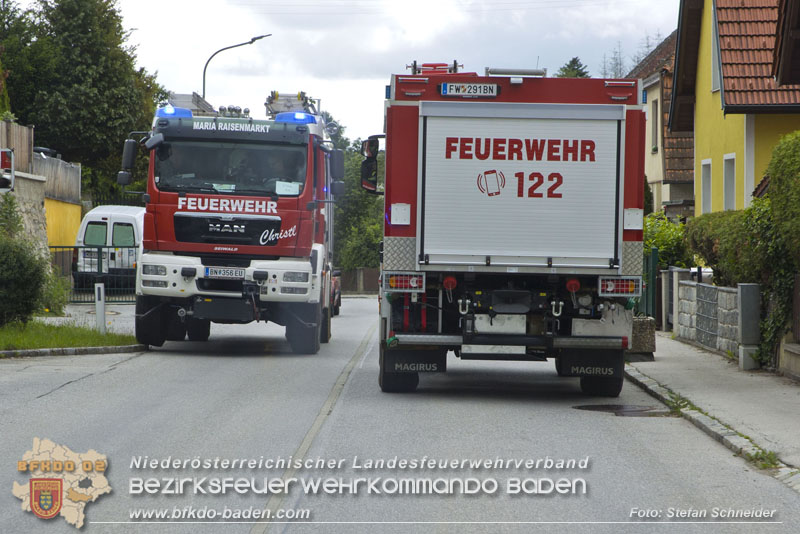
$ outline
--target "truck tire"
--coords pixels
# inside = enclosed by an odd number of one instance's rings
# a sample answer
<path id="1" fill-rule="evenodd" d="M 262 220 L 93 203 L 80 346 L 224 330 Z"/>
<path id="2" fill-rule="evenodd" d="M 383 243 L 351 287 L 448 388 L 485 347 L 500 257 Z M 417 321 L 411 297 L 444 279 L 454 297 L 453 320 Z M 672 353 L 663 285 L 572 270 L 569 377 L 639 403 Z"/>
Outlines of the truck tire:
<path id="1" fill-rule="evenodd" d="M 379 361 L 379 385 L 382 391 L 386 393 L 393 393 L 412 392 L 416 390 L 419 382 L 419 373 L 415 372 L 409 373 L 392 373 L 386 371 L 384 363 L 384 348 L 381 346 Z"/>
<path id="2" fill-rule="evenodd" d="M 323 308 L 322 312 L 322 316 L 320 332 L 320 343 L 328 343 L 331 337 L 331 317 L 329 308 Z"/>
<path id="3" fill-rule="evenodd" d="M 587 395 L 606 397 L 619 397 L 623 384 L 623 378 L 586 377 L 581 377 L 580 382 L 582 392 Z"/>
<path id="4" fill-rule="evenodd" d="M 555 358 L 555 366 L 557 374 L 561 377 L 566 376 L 563 365 L 563 360 L 560 358 Z"/>
<path id="5" fill-rule="evenodd" d="M 207 341 L 210 335 L 210 320 L 205 319 L 190 319 L 192 318 L 186 320 L 186 329 L 189 341 L 199 341 L 203 342 Z"/>
<path id="6" fill-rule="evenodd" d="M 286 335 L 293 352 L 299 354 L 317 354 L 320 348 L 322 309 L 320 304 L 308 304 L 304 306 L 304 313 L 301 313 L 301 317 L 305 322 L 314 324 L 314 326 L 308 327 L 292 318 L 287 326 Z"/>
<path id="7" fill-rule="evenodd" d="M 136 296 L 135 319 L 135 337 L 140 344 L 158 347 L 162 346 L 166 339 L 166 330 L 163 319 L 163 314 L 161 310 L 154 311 L 145 317 L 144 315 L 148 312 L 161 305 L 156 298 L 144 296 Z"/>

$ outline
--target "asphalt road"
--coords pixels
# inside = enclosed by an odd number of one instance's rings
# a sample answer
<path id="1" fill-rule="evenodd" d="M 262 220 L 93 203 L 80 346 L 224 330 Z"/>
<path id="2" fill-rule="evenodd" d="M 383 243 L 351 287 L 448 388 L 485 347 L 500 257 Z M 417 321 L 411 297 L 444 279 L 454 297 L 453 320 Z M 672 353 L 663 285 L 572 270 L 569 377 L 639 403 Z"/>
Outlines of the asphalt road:
<path id="1" fill-rule="evenodd" d="M 162 349 L 140 353 L 0 360 L 0 532 L 75 532 L 61 518 L 45 521 L 20 511 L 20 501 L 11 494 L 12 482 L 28 480 L 15 467 L 35 437 L 47 438 L 81 453 L 93 448 L 109 458 L 108 479 L 114 491 L 87 505 L 85 532 L 776 532 L 795 532 L 800 520 L 800 495 L 744 461 L 680 418 L 663 415 L 664 407 L 629 383 L 618 400 L 583 397 L 576 379 L 559 379 L 551 363 L 460 362 L 451 357 L 448 375 L 424 375 L 416 394 L 383 395 L 377 386 L 376 299 L 345 299 L 340 316 L 333 319 L 333 339 L 315 356 L 292 355 L 281 328 L 274 325 L 213 325 L 209 343 L 167 342 Z M 198 515 L 268 510 L 309 510 L 310 520 L 258 522 L 245 518 L 220 524 Z M 194 494 L 193 487 L 209 490 L 208 479 L 249 478 L 260 492 L 266 478 L 273 480 L 272 493 Z M 291 458 L 334 465 L 190 468 L 192 459 L 245 459 L 266 463 Z M 188 482 L 183 494 L 132 494 L 138 479 L 206 478 L 206 482 Z M 628 417 L 576 407 L 610 405 L 652 407 L 656 416 Z M 187 469 L 135 468 L 135 459 L 189 460 Z M 146 510 L 194 513 L 178 520 L 130 519 L 131 514 Z M 712 517 L 715 511 L 775 510 L 770 519 Z M 550 467 L 547 459 L 581 461 L 573 468 Z M 369 467 L 369 461 L 394 460 L 412 465 Z M 668 517 L 678 511 L 706 513 L 705 517 Z M 448 462 L 448 466 L 411 467 L 423 461 Z M 561 492 L 544 493 L 550 483 L 561 480 Z M 327 487 L 303 488 L 321 479 L 331 479 Z M 528 492 L 513 493 L 523 478 Z M 468 463 L 480 460 L 492 463 L 475 468 Z M 288 483 L 289 493 L 275 492 Z"/>

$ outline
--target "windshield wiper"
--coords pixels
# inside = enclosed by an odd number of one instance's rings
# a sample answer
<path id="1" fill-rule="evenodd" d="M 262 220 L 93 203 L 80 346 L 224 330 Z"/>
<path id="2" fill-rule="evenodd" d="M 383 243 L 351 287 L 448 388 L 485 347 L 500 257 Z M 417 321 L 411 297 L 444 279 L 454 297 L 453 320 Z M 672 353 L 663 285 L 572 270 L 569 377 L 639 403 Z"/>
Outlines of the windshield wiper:
<path id="1" fill-rule="evenodd" d="M 231 192 L 234 195 L 238 194 L 251 195 L 265 196 L 269 196 L 273 200 L 278 200 L 279 196 L 276 192 L 270 192 L 262 190 L 254 189 L 238 189 L 238 188 Z"/>
<path id="2" fill-rule="evenodd" d="M 208 183 L 198 184 L 165 184 L 159 185 L 159 189 L 163 191 L 170 191 L 187 190 L 210 193 L 219 193 L 219 191 Z"/>

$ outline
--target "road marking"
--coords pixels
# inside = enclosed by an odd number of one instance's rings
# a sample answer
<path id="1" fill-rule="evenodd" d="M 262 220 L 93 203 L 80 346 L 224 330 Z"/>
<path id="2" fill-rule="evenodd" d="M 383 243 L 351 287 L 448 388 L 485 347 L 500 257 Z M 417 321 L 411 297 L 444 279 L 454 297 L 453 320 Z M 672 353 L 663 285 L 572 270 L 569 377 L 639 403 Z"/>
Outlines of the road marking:
<path id="1" fill-rule="evenodd" d="M 300 460 L 304 459 L 314 440 L 328 417 L 331 413 L 353 369 L 371 345 L 376 328 L 374 323 L 363 339 L 353 356 L 340 374 L 328 397 L 322 406 L 316 418 L 296 451 L 292 454 L 293 458 Z M 274 516 L 276 511 L 280 510 L 284 495 L 273 495 L 267 501 L 264 509 L 270 511 L 270 517 Z M 253 526 L 250 534 L 265 534 L 270 522 L 263 522 Z M 297 469 L 290 467 L 284 471 L 281 479 L 285 481 L 293 477 Z"/>

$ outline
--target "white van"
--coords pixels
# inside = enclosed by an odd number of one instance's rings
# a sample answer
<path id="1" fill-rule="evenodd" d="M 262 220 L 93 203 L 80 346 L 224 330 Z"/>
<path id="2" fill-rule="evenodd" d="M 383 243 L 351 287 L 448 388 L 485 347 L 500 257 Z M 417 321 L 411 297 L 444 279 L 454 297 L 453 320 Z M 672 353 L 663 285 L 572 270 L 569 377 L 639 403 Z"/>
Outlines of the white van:
<path id="1" fill-rule="evenodd" d="M 133 288 L 135 284 L 135 273 L 138 250 L 142 240 L 145 208 L 141 207 L 114 205 L 105 205 L 94 208 L 84 216 L 79 229 L 73 253 L 73 275 L 76 288 L 92 288 L 94 283 L 103 282 L 109 288 Z M 98 252 L 102 258 L 98 267 Z"/>

